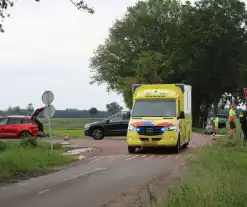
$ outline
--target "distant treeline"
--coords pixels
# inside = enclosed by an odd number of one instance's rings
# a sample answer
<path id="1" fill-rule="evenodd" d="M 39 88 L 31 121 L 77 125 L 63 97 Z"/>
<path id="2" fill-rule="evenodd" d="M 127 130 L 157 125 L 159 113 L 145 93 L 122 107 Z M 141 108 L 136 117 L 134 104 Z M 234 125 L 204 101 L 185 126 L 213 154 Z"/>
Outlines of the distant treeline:
<path id="1" fill-rule="evenodd" d="M 69 109 L 64 109 L 66 110 L 56 110 L 56 112 L 54 116 L 54 118 L 90 118 L 91 116 L 88 110 Z M 30 108 L 23 109 L 17 106 L 18 107 L 10 107 L 6 110 L 0 110 L 0 116 L 9 115 L 23 115 L 25 116 L 30 115 L 33 113 L 34 109 L 30 107 Z M 103 118 L 107 116 L 108 116 L 107 111 L 98 111 L 97 114 L 94 114 L 94 118 Z M 43 113 L 42 112 L 39 116 L 39 117 L 43 117 Z"/>
<path id="2" fill-rule="evenodd" d="M 88 110 L 83 110 L 71 109 L 68 109 L 64 110 L 57 110 L 54 116 L 54 118 L 92 118 L 92 116 L 90 115 Z M 94 118 L 104 118 L 108 116 L 107 111 L 98 111 L 98 113 L 94 115 Z M 43 114 L 40 115 L 43 116 Z"/>
<path id="3" fill-rule="evenodd" d="M 57 110 L 54 116 L 54 118 L 90 118 L 92 117 L 89 112 L 89 110 L 68 109 L 67 109 L 63 110 Z M 18 106 L 14 107 L 10 107 L 6 110 L 0 110 L 0 115 L 30 115 L 33 113 L 34 109 L 32 104 L 29 104 L 25 109 L 21 108 Z M 112 114 L 108 111 L 97 111 L 97 113 L 93 115 L 95 119 L 96 118 L 104 118 Z M 229 109 L 227 108 L 225 109 L 219 109 L 218 112 L 219 113 L 221 114 L 228 115 L 228 113 Z M 237 112 L 238 115 L 242 109 L 238 109 Z M 209 116 L 213 116 L 212 112 L 209 112 Z M 43 113 L 42 113 L 38 116 L 43 117 Z M 119 110 L 115 110 L 113 113 L 115 113 Z"/>
<path id="4" fill-rule="evenodd" d="M 111 103 L 106 105 L 106 111 L 101 111 L 94 107 L 91 108 L 87 110 L 82 110 L 70 108 L 62 110 L 56 110 L 54 117 L 55 118 L 104 118 L 111 115 L 116 113 L 122 110 L 122 108 L 118 103 L 114 102 Z M 30 103 L 24 108 L 19 107 L 21 106 L 9 107 L 7 108 L 9 109 L 4 110 L 0 110 L 0 116 L 9 115 L 19 115 L 30 116 L 35 110 L 32 103 Z M 39 117 L 44 117 L 43 113 L 39 113 Z"/>

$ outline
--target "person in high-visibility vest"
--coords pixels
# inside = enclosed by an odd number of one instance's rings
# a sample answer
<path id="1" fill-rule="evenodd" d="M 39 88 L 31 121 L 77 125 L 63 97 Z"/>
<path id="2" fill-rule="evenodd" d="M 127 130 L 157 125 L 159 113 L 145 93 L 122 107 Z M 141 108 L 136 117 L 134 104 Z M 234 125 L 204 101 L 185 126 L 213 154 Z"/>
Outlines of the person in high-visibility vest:
<path id="1" fill-rule="evenodd" d="M 230 107 L 228 119 L 230 127 L 229 132 L 229 136 L 232 137 L 233 137 L 236 131 L 236 112 L 237 106 L 234 104 L 233 103 Z"/>
<path id="2" fill-rule="evenodd" d="M 241 128 L 243 132 L 244 136 L 244 140 L 247 141 L 247 101 L 245 104 L 245 109 L 241 111 L 239 116 L 240 120 Z"/>
<path id="3" fill-rule="evenodd" d="M 217 115 L 214 120 L 215 129 L 214 134 L 214 136 L 217 132 L 218 133 L 219 119 L 219 118 Z"/>

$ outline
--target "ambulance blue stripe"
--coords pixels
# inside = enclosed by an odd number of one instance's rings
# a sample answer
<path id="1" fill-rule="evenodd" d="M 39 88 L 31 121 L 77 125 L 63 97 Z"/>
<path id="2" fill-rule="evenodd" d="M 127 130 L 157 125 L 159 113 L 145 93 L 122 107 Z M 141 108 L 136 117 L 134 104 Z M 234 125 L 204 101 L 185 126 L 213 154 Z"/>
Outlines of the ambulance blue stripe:
<path id="1" fill-rule="evenodd" d="M 145 126 L 155 126 L 153 123 L 149 122 L 139 122 Z"/>

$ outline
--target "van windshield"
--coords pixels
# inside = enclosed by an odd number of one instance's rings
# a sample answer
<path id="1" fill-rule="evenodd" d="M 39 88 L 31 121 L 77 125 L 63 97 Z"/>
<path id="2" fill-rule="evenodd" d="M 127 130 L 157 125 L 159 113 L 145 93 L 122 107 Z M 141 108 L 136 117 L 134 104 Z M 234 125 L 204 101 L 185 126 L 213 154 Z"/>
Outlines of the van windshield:
<path id="1" fill-rule="evenodd" d="M 176 117 L 176 101 L 174 100 L 136 100 L 134 105 L 132 113 L 132 117 Z"/>

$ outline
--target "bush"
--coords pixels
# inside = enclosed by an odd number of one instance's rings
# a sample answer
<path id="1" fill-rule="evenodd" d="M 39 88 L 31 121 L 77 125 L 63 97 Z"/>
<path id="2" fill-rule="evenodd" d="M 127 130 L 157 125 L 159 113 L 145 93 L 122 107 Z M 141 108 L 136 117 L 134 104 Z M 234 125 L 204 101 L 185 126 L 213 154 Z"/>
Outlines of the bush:
<path id="1" fill-rule="evenodd" d="M 37 148 L 38 146 L 38 142 L 36 137 L 30 137 L 32 138 L 27 138 L 23 139 L 20 143 L 20 146 L 24 148 Z"/>
<path id="2" fill-rule="evenodd" d="M 20 142 L 16 141 L 0 141 L 0 152 L 7 150 L 5 149 L 10 149 L 18 147 L 20 147 Z"/>
<path id="3" fill-rule="evenodd" d="M 0 151 L 4 151 L 6 148 L 6 142 L 0 141 Z"/>

